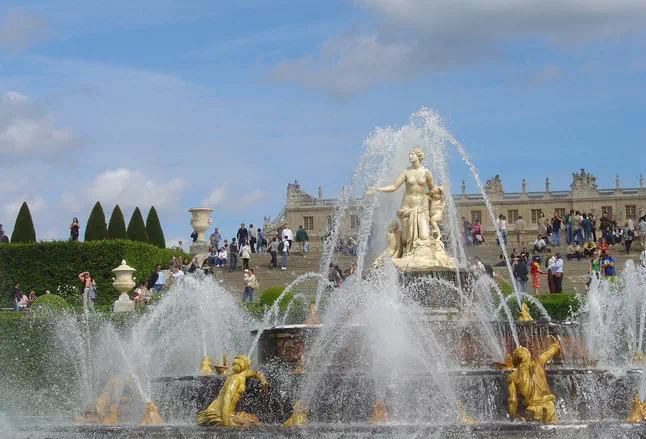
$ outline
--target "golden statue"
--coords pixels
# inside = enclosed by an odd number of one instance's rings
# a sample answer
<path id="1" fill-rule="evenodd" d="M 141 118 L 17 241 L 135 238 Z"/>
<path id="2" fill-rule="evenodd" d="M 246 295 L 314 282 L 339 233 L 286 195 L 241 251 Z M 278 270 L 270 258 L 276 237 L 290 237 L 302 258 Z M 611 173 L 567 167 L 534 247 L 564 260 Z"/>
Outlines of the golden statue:
<path id="1" fill-rule="evenodd" d="M 512 358 L 512 357 L 508 352 L 507 354 L 506 352 L 504 364 L 503 362 L 494 362 L 494 365 L 497 370 L 509 370 L 514 369 Z"/>
<path id="2" fill-rule="evenodd" d="M 293 374 L 301 374 L 305 373 L 304 362 L 304 354 L 300 353 L 297 363 L 296 368 L 289 373 Z"/>
<path id="3" fill-rule="evenodd" d="M 144 418 L 140 426 L 149 425 L 159 425 L 165 423 L 160 415 L 157 407 L 152 401 L 148 401 L 145 405 L 144 410 Z"/>
<path id="4" fill-rule="evenodd" d="M 376 423 L 383 423 L 388 422 L 389 418 L 387 410 L 386 411 L 385 401 L 381 399 L 376 399 L 373 403 L 372 415 L 369 423 L 373 424 Z"/>
<path id="5" fill-rule="evenodd" d="M 199 374 L 199 376 L 209 376 L 213 374 L 213 370 L 211 357 L 207 355 L 205 355 L 202 360 L 201 363 Z"/>
<path id="6" fill-rule="evenodd" d="M 458 400 L 456 403 L 458 411 L 458 415 L 457 420 L 458 424 L 477 424 L 477 420 L 470 415 L 466 413 L 462 401 Z"/>
<path id="7" fill-rule="evenodd" d="M 302 403 L 300 400 L 296 400 L 293 406 L 293 410 L 292 415 L 280 426 L 284 427 L 297 426 L 304 425 L 308 423 L 308 417 L 309 409 L 300 407 Z"/>
<path id="8" fill-rule="evenodd" d="M 304 324 L 309 325 L 320 325 L 321 323 L 320 318 L 318 312 L 314 303 L 310 303 L 308 309 L 308 316 L 306 320 L 305 319 Z"/>
<path id="9" fill-rule="evenodd" d="M 216 372 L 220 375 L 227 375 L 231 373 L 229 369 L 228 360 L 226 355 L 222 355 L 222 364 L 216 364 L 215 366 Z"/>
<path id="10" fill-rule="evenodd" d="M 526 303 L 522 303 L 520 311 L 517 318 L 518 321 L 532 321 L 534 320 L 529 311 L 528 305 Z"/>
<path id="11" fill-rule="evenodd" d="M 627 422 L 641 422 L 646 420 L 646 402 L 641 401 L 639 393 L 635 393 L 632 400 L 632 407 L 630 413 L 626 419 Z"/>
<path id="12" fill-rule="evenodd" d="M 251 362 L 247 356 L 243 355 L 237 355 L 232 362 L 232 371 L 227 377 L 218 395 L 217 399 L 210 404 L 206 410 L 200 411 L 197 415 L 197 423 L 200 425 L 221 425 L 229 427 L 248 427 L 260 425 L 259 419 L 254 415 L 243 412 L 236 412 L 235 409 L 241 394 L 245 391 L 247 378 L 256 378 L 261 382 L 263 391 L 268 387 L 268 383 L 265 377 L 261 372 L 254 370 L 250 370 Z"/>
<path id="13" fill-rule="evenodd" d="M 97 398 L 92 406 L 86 408 L 83 416 L 75 416 L 73 422 L 91 424 L 109 424 L 113 425 L 119 423 L 119 410 L 115 400 L 117 396 L 121 394 L 120 403 L 124 403 L 128 401 L 126 391 L 127 389 L 124 385 L 123 389 L 121 377 L 117 375 L 109 376 L 103 388 L 101 393 Z M 126 385 L 130 383 L 131 377 L 126 381 Z"/>
<path id="14" fill-rule="evenodd" d="M 515 349 L 512 355 L 512 359 L 515 370 L 507 377 L 508 391 L 508 405 L 509 413 L 512 418 L 519 417 L 524 420 L 530 420 L 553 424 L 557 421 L 556 412 L 554 403 L 555 397 L 551 392 L 547 382 L 544 366 L 554 355 L 560 351 L 560 345 L 557 339 L 551 335 L 552 343 L 547 350 L 533 359 L 529 350 L 521 346 Z M 524 416 L 518 416 L 518 392 L 523 397 L 524 409 Z"/>
<path id="15" fill-rule="evenodd" d="M 405 192 L 400 209 L 396 212 L 401 224 L 401 235 L 391 223 L 389 227 L 389 246 L 385 253 L 392 258 L 394 265 L 401 271 L 426 271 L 438 268 L 455 268 L 455 260 L 447 255 L 443 244 L 440 239 L 441 235 L 437 222 L 441 221 L 445 204 L 443 190 L 440 185 L 434 185 L 433 176 L 429 170 L 422 166 L 424 155 L 422 149 L 417 146 L 410 151 L 409 156 L 411 166 L 403 170 L 392 185 L 377 188 L 369 189 L 368 194 L 376 192 L 394 192 L 405 183 Z M 398 248 L 390 248 L 394 243 Z"/>
<path id="16" fill-rule="evenodd" d="M 633 355 L 633 359 L 632 360 L 633 364 L 639 365 L 643 365 L 645 362 L 644 352 L 640 351 L 635 351 Z"/>

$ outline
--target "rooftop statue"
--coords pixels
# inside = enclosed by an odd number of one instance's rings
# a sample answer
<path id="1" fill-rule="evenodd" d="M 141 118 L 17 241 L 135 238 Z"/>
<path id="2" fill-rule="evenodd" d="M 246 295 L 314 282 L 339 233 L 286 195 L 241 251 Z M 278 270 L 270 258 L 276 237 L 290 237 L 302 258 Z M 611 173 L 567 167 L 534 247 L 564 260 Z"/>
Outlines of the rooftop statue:
<path id="1" fill-rule="evenodd" d="M 259 419 L 254 415 L 248 413 L 235 411 L 239 399 L 241 395 L 246 389 L 246 382 L 247 378 L 256 378 L 261 382 L 263 390 L 267 388 L 268 383 L 265 377 L 261 372 L 249 369 L 252 363 L 246 355 L 237 355 L 232 362 L 232 371 L 227 377 L 218 395 L 217 399 L 210 404 L 206 410 L 200 411 L 197 415 L 197 423 L 200 425 L 220 425 L 230 427 L 248 427 L 260 425 Z"/>
<path id="2" fill-rule="evenodd" d="M 400 270 L 417 272 L 443 268 L 455 268 L 455 260 L 447 255 L 443 244 L 440 239 L 441 235 L 438 223 L 442 218 L 445 202 L 444 193 L 441 185 L 435 185 L 431 172 L 423 166 L 424 152 L 417 146 L 410 151 L 409 156 L 411 166 L 403 170 L 392 185 L 370 189 L 367 193 L 382 192 L 395 192 L 401 186 L 405 184 L 405 190 L 400 209 L 396 212 L 401 224 L 401 233 L 395 223 L 389 226 L 389 247 L 386 255 L 391 257 L 395 266 Z"/>
<path id="3" fill-rule="evenodd" d="M 521 346 L 515 349 L 512 355 L 513 366 L 515 370 L 507 377 L 508 389 L 508 408 L 511 418 L 519 418 L 523 420 L 536 421 L 553 424 L 557 421 L 556 412 L 554 403 L 555 399 L 547 383 L 544 366 L 554 355 L 560 351 L 560 345 L 557 339 L 552 336 L 552 343 L 547 350 L 533 359 L 529 350 Z M 518 414 L 518 392 L 523 397 L 524 413 Z"/>

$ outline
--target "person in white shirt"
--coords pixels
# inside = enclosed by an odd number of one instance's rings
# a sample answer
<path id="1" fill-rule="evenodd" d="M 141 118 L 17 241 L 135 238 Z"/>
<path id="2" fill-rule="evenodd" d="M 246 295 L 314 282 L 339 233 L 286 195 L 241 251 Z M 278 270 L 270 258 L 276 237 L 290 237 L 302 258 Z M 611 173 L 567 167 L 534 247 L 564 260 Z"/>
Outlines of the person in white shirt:
<path id="1" fill-rule="evenodd" d="M 473 263 L 471 268 L 474 273 L 475 274 L 479 276 L 480 275 L 486 274 L 486 268 L 482 262 L 481 262 L 477 256 L 476 255 L 473 259 Z"/>
<path id="2" fill-rule="evenodd" d="M 534 251 L 540 253 L 544 252 L 546 248 L 546 244 L 544 240 L 541 235 L 538 235 L 536 240 L 534 243 Z"/>
<path id="3" fill-rule="evenodd" d="M 250 261 L 252 247 L 249 244 L 246 240 L 240 249 L 240 253 L 243 263 L 243 269 L 249 269 L 249 259 Z"/>
<path id="4" fill-rule="evenodd" d="M 497 225 L 503 240 L 503 241 L 506 247 L 507 244 L 507 227 L 506 218 L 505 216 L 501 214 L 498 219 L 497 221 Z"/>
<path id="5" fill-rule="evenodd" d="M 257 229 L 252 225 L 254 224 L 250 224 L 248 229 L 249 233 L 249 243 L 251 252 L 254 253 L 256 252 L 256 246 L 258 238 L 258 236 Z"/>
<path id="6" fill-rule="evenodd" d="M 290 243 L 288 239 L 288 235 L 284 233 L 284 238 L 282 244 L 283 244 L 282 253 L 282 270 L 286 270 L 287 257 L 289 249 Z"/>
<path id="7" fill-rule="evenodd" d="M 645 268 L 646 268 L 646 249 L 645 249 L 641 252 L 640 257 L 640 262 L 642 267 Z"/>
<path id="8" fill-rule="evenodd" d="M 284 238 L 288 240 L 289 244 L 288 252 L 289 254 L 289 247 L 290 249 L 292 244 L 293 238 L 293 234 L 290 228 L 288 223 L 285 223 L 282 231 L 281 234 Z"/>
<path id="9" fill-rule="evenodd" d="M 561 257 L 560 253 L 556 253 L 549 261 L 548 270 L 552 273 L 554 285 L 554 293 L 562 293 L 563 269 L 563 261 Z"/>
<path id="10" fill-rule="evenodd" d="M 227 252 L 224 247 L 222 247 L 219 252 L 218 255 L 218 266 L 222 267 L 223 269 L 226 265 L 227 261 Z"/>
<path id="11" fill-rule="evenodd" d="M 181 270 L 177 267 L 175 267 L 173 275 L 172 275 L 175 280 L 178 280 L 182 278 L 185 274 L 183 270 Z"/>
<path id="12" fill-rule="evenodd" d="M 646 250 L 646 216 L 640 219 L 639 225 L 639 229 L 640 241 L 643 249 Z"/>

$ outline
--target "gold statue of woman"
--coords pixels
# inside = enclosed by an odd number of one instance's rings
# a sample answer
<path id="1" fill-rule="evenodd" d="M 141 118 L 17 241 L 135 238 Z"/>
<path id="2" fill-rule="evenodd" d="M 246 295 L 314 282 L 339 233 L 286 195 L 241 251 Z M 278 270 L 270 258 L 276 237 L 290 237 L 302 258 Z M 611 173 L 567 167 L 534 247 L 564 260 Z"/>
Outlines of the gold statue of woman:
<path id="1" fill-rule="evenodd" d="M 508 408 L 510 416 L 515 419 L 518 415 L 518 392 L 523 398 L 525 416 L 520 416 L 524 420 L 530 420 L 553 424 L 557 421 L 556 412 L 554 403 L 555 399 L 547 383 L 544 366 L 554 355 L 560 351 L 560 345 L 557 339 L 552 336 L 552 343 L 547 350 L 533 359 L 529 350 L 521 346 L 515 349 L 512 355 L 513 366 L 515 370 L 507 377 L 508 389 Z"/>
<path id="2" fill-rule="evenodd" d="M 441 267 L 450 268 L 455 266 L 454 260 L 447 255 L 440 239 L 440 231 L 437 223 L 441 220 L 444 208 L 444 194 L 441 186 L 435 185 L 432 173 L 421 164 L 424 159 L 424 153 L 420 147 L 416 146 L 409 152 L 409 159 L 411 166 L 403 170 L 392 185 L 375 188 L 368 192 L 394 192 L 405 184 L 405 191 L 400 208 L 396 213 L 401 222 L 401 252 L 396 252 L 390 249 L 389 253 L 398 254 L 397 257 L 391 256 L 396 267 L 403 271 L 425 271 L 429 269 Z"/>
<path id="3" fill-rule="evenodd" d="M 237 355 L 232 363 L 232 371 L 227 377 L 218 395 L 217 399 L 210 404 L 206 410 L 200 411 L 197 415 L 197 423 L 200 425 L 215 425 L 246 427 L 260 425 L 259 419 L 254 415 L 243 412 L 236 412 L 235 409 L 241 394 L 246 390 L 246 382 L 247 378 L 255 378 L 260 381 L 263 389 L 267 389 L 268 383 L 264 375 L 260 371 L 250 370 L 251 362 L 247 356 L 243 355 Z"/>

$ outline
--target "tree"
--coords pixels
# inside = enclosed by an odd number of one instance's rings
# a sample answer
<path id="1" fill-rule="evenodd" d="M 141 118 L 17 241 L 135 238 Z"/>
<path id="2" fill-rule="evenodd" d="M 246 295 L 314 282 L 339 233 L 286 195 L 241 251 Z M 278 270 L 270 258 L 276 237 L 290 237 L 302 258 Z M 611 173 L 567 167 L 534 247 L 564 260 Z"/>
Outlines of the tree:
<path id="1" fill-rule="evenodd" d="M 107 237 L 107 231 L 104 211 L 99 201 L 97 201 L 92 210 L 89 218 L 87 224 L 84 237 L 84 241 L 92 241 L 105 240 Z"/>
<path id="2" fill-rule="evenodd" d="M 164 235 L 163 231 L 158 215 L 154 206 L 152 206 L 149 211 L 147 216 L 146 223 L 146 229 L 148 237 L 149 243 L 156 246 L 160 248 L 166 248 L 166 244 Z"/>
<path id="3" fill-rule="evenodd" d="M 127 239 L 127 234 L 124 217 L 119 205 L 115 205 L 111 215 L 107 231 L 107 235 L 109 239 Z"/>
<path id="4" fill-rule="evenodd" d="M 23 243 L 36 242 L 36 237 L 35 230 L 29 208 L 26 202 L 23 203 L 18 213 L 11 238 L 11 242 Z"/>
<path id="5" fill-rule="evenodd" d="M 127 232 L 128 239 L 133 240 L 131 241 L 149 242 L 148 236 L 141 212 L 137 206 L 134 211 L 128 225 Z"/>

